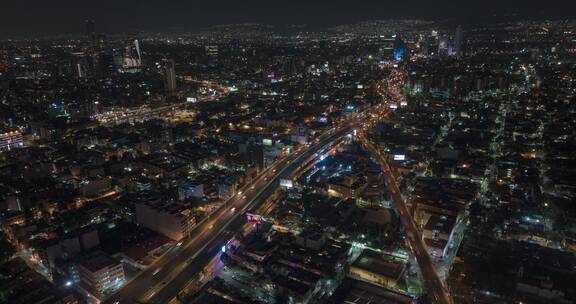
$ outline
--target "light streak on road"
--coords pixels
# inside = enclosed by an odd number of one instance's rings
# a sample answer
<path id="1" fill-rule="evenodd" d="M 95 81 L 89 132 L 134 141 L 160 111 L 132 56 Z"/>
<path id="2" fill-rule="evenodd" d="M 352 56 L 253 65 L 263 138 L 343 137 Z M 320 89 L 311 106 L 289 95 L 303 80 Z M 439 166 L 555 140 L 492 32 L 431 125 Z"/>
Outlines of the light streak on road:
<path id="1" fill-rule="evenodd" d="M 420 236 L 417 228 L 406 206 L 405 200 L 400 191 L 398 183 L 391 170 L 386 157 L 368 140 L 367 140 L 363 134 L 359 134 L 358 137 L 367 149 L 378 159 L 386 180 L 394 202 L 399 213 L 402 224 L 408 235 L 408 240 L 409 246 L 420 268 L 427 288 L 434 303 L 447 304 L 452 304 L 453 300 L 445 288 L 435 269 L 431 259 L 427 251 L 423 240 Z"/>

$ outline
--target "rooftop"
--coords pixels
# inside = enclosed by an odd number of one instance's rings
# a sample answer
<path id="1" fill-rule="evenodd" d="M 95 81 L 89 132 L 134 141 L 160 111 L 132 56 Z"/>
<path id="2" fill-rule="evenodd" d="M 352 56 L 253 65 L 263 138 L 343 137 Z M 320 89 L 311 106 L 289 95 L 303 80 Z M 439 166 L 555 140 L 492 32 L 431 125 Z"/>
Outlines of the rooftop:
<path id="1" fill-rule="evenodd" d="M 388 277 L 392 278 L 399 279 L 403 272 L 406 264 L 394 258 L 389 256 L 381 255 L 373 251 L 369 250 L 364 250 L 358 259 L 353 263 L 352 267 L 354 267 L 375 273 Z"/>
<path id="2" fill-rule="evenodd" d="M 96 272 L 106 268 L 118 265 L 120 263 L 107 254 L 101 251 L 96 251 L 86 257 L 80 264 L 82 266 L 92 272 Z"/>

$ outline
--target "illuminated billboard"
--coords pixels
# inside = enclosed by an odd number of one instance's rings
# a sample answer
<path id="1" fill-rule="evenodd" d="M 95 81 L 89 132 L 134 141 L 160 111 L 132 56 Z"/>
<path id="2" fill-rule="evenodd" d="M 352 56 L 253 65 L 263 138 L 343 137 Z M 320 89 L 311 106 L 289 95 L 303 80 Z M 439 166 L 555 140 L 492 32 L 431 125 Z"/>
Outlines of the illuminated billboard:
<path id="1" fill-rule="evenodd" d="M 246 216 L 248 221 L 253 223 L 260 224 L 262 223 L 262 217 L 259 215 L 248 213 L 246 213 Z"/>
<path id="2" fill-rule="evenodd" d="M 272 146 L 273 143 L 271 139 L 263 139 L 262 142 L 263 145 L 268 146 Z"/>
<path id="3" fill-rule="evenodd" d="M 397 154 L 393 156 L 393 159 L 396 161 L 404 161 L 405 159 L 405 155 L 401 154 Z"/>
<path id="4" fill-rule="evenodd" d="M 289 189 L 289 188 L 293 188 L 293 181 L 290 179 L 280 179 L 280 185 L 281 187 Z"/>
<path id="5" fill-rule="evenodd" d="M 193 103 L 197 102 L 197 99 L 194 97 L 188 97 L 186 98 L 187 102 L 189 102 Z"/>

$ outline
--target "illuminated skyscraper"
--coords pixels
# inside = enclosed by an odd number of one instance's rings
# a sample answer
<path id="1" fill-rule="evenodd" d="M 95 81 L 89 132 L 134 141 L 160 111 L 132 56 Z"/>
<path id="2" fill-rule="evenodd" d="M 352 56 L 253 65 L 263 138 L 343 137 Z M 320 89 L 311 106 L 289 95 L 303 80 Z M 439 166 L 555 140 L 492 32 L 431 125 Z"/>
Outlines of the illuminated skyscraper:
<path id="1" fill-rule="evenodd" d="M 79 79 L 87 78 L 88 66 L 86 54 L 85 52 L 75 52 L 71 54 L 73 55 L 72 60 L 73 73 L 74 77 L 78 78 Z"/>
<path id="2" fill-rule="evenodd" d="M 141 64 L 141 54 L 139 42 L 138 40 L 132 40 L 127 46 L 125 50 L 125 54 L 123 62 L 123 70 L 126 72 L 136 72 L 140 70 Z"/>
<path id="3" fill-rule="evenodd" d="M 209 61 L 212 64 L 216 64 L 218 60 L 219 52 L 219 50 L 218 45 L 209 45 L 205 46 L 205 51 Z"/>
<path id="4" fill-rule="evenodd" d="M 441 56 L 448 56 L 449 52 L 449 40 L 447 36 L 446 35 L 442 35 L 439 37 L 438 50 L 438 55 Z"/>
<path id="5" fill-rule="evenodd" d="M 205 49 L 206 55 L 207 55 L 212 58 L 217 58 L 219 53 L 219 49 L 217 45 L 207 45 L 206 47 L 205 45 Z"/>
<path id="6" fill-rule="evenodd" d="M 163 62 L 162 68 L 164 79 L 164 84 L 166 92 L 171 93 L 173 93 L 176 89 L 177 83 L 176 85 L 176 80 L 175 63 L 173 59 L 164 59 Z"/>
<path id="7" fill-rule="evenodd" d="M 398 61 L 402 60 L 403 57 L 406 51 L 406 46 L 404 42 L 399 36 L 400 35 L 396 35 L 393 47 L 393 55 L 394 59 Z"/>

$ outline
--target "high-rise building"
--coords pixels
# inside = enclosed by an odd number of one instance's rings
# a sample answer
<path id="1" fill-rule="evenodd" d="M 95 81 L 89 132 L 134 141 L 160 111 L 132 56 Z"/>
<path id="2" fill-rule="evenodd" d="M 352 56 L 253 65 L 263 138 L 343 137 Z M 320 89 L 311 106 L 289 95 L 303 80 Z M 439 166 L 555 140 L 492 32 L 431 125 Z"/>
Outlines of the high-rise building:
<path id="1" fill-rule="evenodd" d="M 218 45 L 209 45 L 205 46 L 205 51 L 209 61 L 212 64 L 216 64 L 218 60 L 219 52 L 219 50 Z"/>
<path id="2" fill-rule="evenodd" d="M 85 20 L 85 34 L 87 38 L 90 43 L 92 48 L 95 48 L 98 44 L 98 38 L 99 38 L 97 33 L 96 30 L 95 22 L 92 20 Z"/>
<path id="3" fill-rule="evenodd" d="M 87 36 L 91 36 L 96 34 L 96 30 L 95 23 L 93 20 L 85 20 L 85 33 Z"/>
<path id="4" fill-rule="evenodd" d="M 204 47 L 206 48 L 205 49 L 206 55 L 210 56 L 208 57 L 216 58 L 218 57 L 219 51 L 218 45 L 208 45 Z"/>
<path id="5" fill-rule="evenodd" d="M 0 75 L 5 71 L 8 69 L 9 62 L 8 58 L 9 58 L 8 52 L 9 51 L 0 49 Z"/>
<path id="6" fill-rule="evenodd" d="M 438 54 L 439 47 L 439 43 L 437 35 L 437 33 L 433 32 L 432 35 L 428 36 L 426 40 L 427 46 L 427 55 L 429 55 L 433 56 Z"/>
<path id="7" fill-rule="evenodd" d="M 229 199 L 236 194 L 236 185 L 231 177 L 228 176 L 228 177 L 221 181 L 218 185 L 218 194 L 219 198 L 223 200 L 227 200 Z"/>
<path id="8" fill-rule="evenodd" d="M 103 76 L 108 76 L 114 74 L 117 70 L 115 66 L 115 60 L 114 55 L 111 51 L 107 51 L 105 52 L 101 52 L 98 56 L 98 67 L 99 73 Z"/>
<path id="9" fill-rule="evenodd" d="M 404 42 L 400 37 L 401 36 L 397 35 L 395 37 L 393 48 L 393 55 L 394 59 L 398 61 L 402 60 L 403 57 L 406 51 L 406 46 Z"/>
<path id="10" fill-rule="evenodd" d="M 164 84 L 166 92 L 171 93 L 173 93 L 176 89 L 177 85 L 176 80 L 175 63 L 173 59 L 164 59 L 162 67 L 164 79 Z"/>
<path id="11" fill-rule="evenodd" d="M 420 35 L 418 39 L 417 45 L 418 53 L 422 55 L 427 56 L 429 51 L 428 44 L 426 39 L 424 35 Z"/>
<path id="12" fill-rule="evenodd" d="M 438 40 L 438 55 L 441 56 L 448 56 L 449 52 L 449 40 L 447 36 L 445 35 L 441 35 Z"/>
<path id="13" fill-rule="evenodd" d="M 144 202 L 140 202 L 136 203 L 136 215 L 137 223 L 166 236 L 176 241 L 180 240 L 188 235 L 196 223 L 194 215 L 190 209 L 180 204 L 167 202 L 157 199 L 159 200 L 151 200 Z"/>
<path id="14" fill-rule="evenodd" d="M 142 63 L 140 46 L 138 40 L 134 40 L 129 42 L 125 50 L 123 64 L 123 70 L 126 72 L 135 72 L 139 71 Z"/>
<path id="15" fill-rule="evenodd" d="M 463 36 L 462 27 L 459 25 L 456 29 L 454 41 L 454 54 L 457 56 L 462 56 L 462 54 L 463 48 L 462 50 L 463 44 Z"/>
<path id="16" fill-rule="evenodd" d="M 109 256 L 109 255 L 101 251 L 97 251 L 83 258 L 78 264 L 77 267 L 80 278 L 79 290 L 88 298 L 88 303 L 98 302 L 111 293 L 121 287 L 125 280 L 125 276 L 122 263 Z"/>
<path id="17" fill-rule="evenodd" d="M 297 143 L 302 144 L 306 144 L 309 140 L 309 133 L 307 127 L 303 124 L 299 124 L 294 130 L 291 136 L 291 141 Z"/>
<path id="18" fill-rule="evenodd" d="M 72 75 L 76 78 L 81 79 L 87 78 L 89 76 L 93 76 L 93 71 L 91 68 L 91 63 L 89 59 L 90 58 L 89 53 L 83 52 L 71 52 Z"/>

